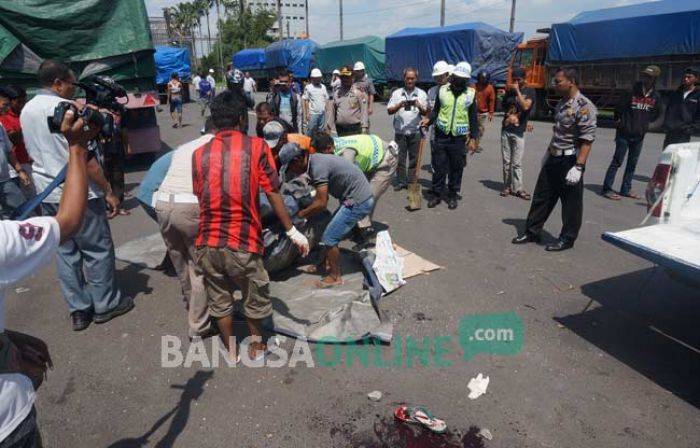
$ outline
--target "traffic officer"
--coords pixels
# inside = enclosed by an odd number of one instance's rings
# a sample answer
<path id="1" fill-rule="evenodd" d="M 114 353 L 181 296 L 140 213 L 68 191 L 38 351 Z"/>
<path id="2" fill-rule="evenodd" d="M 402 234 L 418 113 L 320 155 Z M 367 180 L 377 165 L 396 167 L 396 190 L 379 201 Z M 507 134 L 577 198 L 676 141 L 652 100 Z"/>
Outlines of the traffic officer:
<path id="1" fill-rule="evenodd" d="M 327 124 L 330 132 L 339 136 L 354 135 L 368 132 L 369 123 L 368 118 L 368 104 L 367 95 L 353 84 L 353 74 L 349 65 L 341 68 L 340 73 L 341 85 L 333 94 L 327 105 Z"/>
<path id="2" fill-rule="evenodd" d="M 525 232 L 512 240 L 512 244 L 522 244 L 532 242 L 539 242 L 541 230 L 558 200 L 562 202 L 562 229 L 557 242 L 546 246 L 546 251 L 562 251 L 573 247 L 582 223 L 583 201 L 583 183 L 582 179 L 590 149 L 595 138 L 597 111 L 592 102 L 580 93 L 578 86 L 578 74 L 574 68 L 562 68 L 557 71 L 553 81 L 555 89 L 562 97 L 555 109 L 555 124 L 553 128 L 553 135 L 543 161 L 526 223 Z"/>
<path id="3" fill-rule="evenodd" d="M 440 87 L 434 106 L 429 117 L 423 119 L 422 126 L 426 127 L 435 123 L 435 136 L 432 157 L 433 176 L 432 183 L 432 197 L 428 203 L 428 208 L 433 208 L 439 204 L 445 191 L 446 178 L 449 192 L 447 199 L 448 208 L 453 209 L 457 208 L 463 172 L 466 162 L 466 152 L 474 153 L 477 148 L 476 144 L 478 136 L 478 119 L 475 96 L 476 92 L 474 88 L 467 85 L 471 75 L 471 65 L 466 62 L 461 62 L 453 68 L 451 82 Z"/>

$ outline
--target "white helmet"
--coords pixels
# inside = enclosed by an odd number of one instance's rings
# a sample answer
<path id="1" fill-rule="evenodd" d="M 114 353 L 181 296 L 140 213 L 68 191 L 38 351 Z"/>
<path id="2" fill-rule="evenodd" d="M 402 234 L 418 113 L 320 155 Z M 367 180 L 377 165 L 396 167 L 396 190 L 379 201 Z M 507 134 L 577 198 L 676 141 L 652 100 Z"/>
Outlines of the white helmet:
<path id="1" fill-rule="evenodd" d="M 311 70 L 310 77 L 313 78 L 320 78 L 322 77 L 322 73 L 319 68 L 315 68 Z"/>
<path id="2" fill-rule="evenodd" d="M 340 71 L 338 69 L 334 69 L 332 73 L 334 75 L 340 75 Z"/>
<path id="3" fill-rule="evenodd" d="M 459 62 L 455 67 L 453 71 L 452 70 L 452 75 L 461 78 L 467 79 L 471 78 L 471 74 L 472 70 L 471 65 L 467 62 Z"/>
<path id="4" fill-rule="evenodd" d="M 442 60 L 440 60 L 434 64 L 433 69 L 432 76 L 434 77 L 446 74 L 450 72 L 450 67 L 448 63 Z"/>
<path id="5" fill-rule="evenodd" d="M 357 61 L 354 65 L 353 69 L 354 71 L 358 71 L 365 70 L 365 66 L 363 62 L 359 61 Z"/>

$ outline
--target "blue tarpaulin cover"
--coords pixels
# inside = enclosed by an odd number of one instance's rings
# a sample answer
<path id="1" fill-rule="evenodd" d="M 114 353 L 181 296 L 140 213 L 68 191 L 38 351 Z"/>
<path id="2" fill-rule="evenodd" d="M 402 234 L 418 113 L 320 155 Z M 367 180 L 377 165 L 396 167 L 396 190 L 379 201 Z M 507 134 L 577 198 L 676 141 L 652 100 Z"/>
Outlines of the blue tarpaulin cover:
<path id="1" fill-rule="evenodd" d="M 232 60 L 233 67 L 242 71 L 246 71 L 265 70 L 265 48 L 253 48 L 251 49 L 244 49 L 234 54 Z"/>
<path id="2" fill-rule="evenodd" d="M 298 78 L 308 78 L 312 67 L 314 63 L 315 54 L 318 44 L 312 40 L 306 39 L 287 39 L 271 44 L 265 48 L 265 66 L 267 70 L 283 69 L 285 68 Z"/>
<path id="3" fill-rule="evenodd" d="M 474 22 L 434 28 L 407 28 L 386 37 L 386 69 L 389 80 L 402 80 L 404 67 L 414 67 L 419 69 L 419 82 L 431 82 L 432 65 L 442 59 L 452 64 L 464 61 L 471 63 L 473 74 L 483 70 L 490 74 L 493 81 L 505 81 L 509 64 L 517 45 L 522 41 L 523 33 L 509 33 L 481 22 Z"/>
<path id="4" fill-rule="evenodd" d="M 551 62 L 572 62 L 641 57 L 692 54 L 700 54 L 700 0 L 665 0 L 627 6 L 582 12 L 566 23 L 554 24 L 551 31 L 548 58 Z"/>
<path id="5" fill-rule="evenodd" d="M 177 72 L 182 80 L 189 78 L 191 74 L 189 52 L 187 48 L 157 46 L 154 56 L 156 67 L 156 84 L 166 84 L 173 73 Z"/>

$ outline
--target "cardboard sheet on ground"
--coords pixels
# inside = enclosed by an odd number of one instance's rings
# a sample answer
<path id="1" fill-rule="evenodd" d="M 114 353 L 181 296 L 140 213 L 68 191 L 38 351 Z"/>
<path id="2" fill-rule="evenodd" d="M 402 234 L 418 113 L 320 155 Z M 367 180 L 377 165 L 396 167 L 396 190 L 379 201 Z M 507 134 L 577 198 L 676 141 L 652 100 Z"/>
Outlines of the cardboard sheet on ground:
<path id="1" fill-rule="evenodd" d="M 406 279 L 431 272 L 442 268 L 442 266 L 437 265 L 398 245 L 394 244 L 394 250 L 397 256 L 403 258 L 403 278 Z"/>

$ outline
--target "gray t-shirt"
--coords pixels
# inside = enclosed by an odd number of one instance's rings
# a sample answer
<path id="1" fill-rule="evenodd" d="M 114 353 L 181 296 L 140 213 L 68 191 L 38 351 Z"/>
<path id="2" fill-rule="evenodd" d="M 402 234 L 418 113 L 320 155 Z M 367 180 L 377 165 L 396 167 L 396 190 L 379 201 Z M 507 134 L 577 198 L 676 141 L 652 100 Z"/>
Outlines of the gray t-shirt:
<path id="1" fill-rule="evenodd" d="M 329 194 L 337 199 L 344 205 L 348 206 L 364 202 L 372 196 L 370 185 L 362 171 L 355 165 L 344 158 L 330 154 L 317 154 L 309 155 L 309 168 L 308 172 L 313 186 L 317 187 L 326 184 L 328 185 Z"/>

